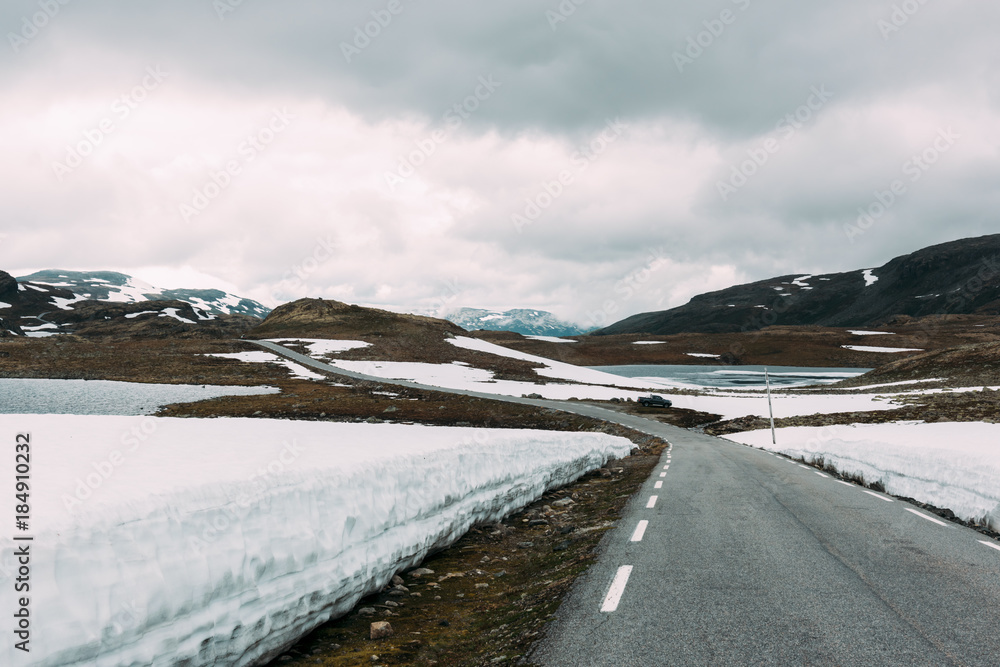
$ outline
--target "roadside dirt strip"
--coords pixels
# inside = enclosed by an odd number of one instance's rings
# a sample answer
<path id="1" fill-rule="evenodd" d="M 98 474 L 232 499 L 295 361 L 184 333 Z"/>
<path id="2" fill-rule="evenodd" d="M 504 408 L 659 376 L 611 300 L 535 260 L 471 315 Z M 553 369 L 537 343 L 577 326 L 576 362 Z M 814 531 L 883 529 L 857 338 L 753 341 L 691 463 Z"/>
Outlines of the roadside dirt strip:
<path id="1" fill-rule="evenodd" d="M 671 442 L 645 491 L 633 497 L 617 528 L 605 535 L 597 563 L 578 581 L 529 660 L 544 665 L 706 665 L 766 664 L 869 665 L 997 665 L 1000 647 L 1000 545 L 965 527 L 941 521 L 904 503 L 839 480 L 774 454 L 634 416 L 584 404 L 451 392 L 552 408 L 616 422 Z M 318 370 L 357 377 L 270 343 L 260 345 Z M 362 376 L 383 383 L 446 391 L 437 388 Z"/>

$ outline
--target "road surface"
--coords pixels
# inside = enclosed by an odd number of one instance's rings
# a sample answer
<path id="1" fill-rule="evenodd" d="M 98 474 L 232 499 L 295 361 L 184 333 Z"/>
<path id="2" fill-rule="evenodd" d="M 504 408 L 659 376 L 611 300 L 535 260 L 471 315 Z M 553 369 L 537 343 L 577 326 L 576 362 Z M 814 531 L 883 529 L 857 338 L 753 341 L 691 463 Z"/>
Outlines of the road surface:
<path id="1" fill-rule="evenodd" d="M 587 404 L 517 398 L 438 388 L 346 372 L 268 342 L 254 342 L 307 366 L 360 379 L 553 408 L 613 421 L 668 440 L 672 445 L 640 494 L 634 497 L 617 527 L 604 536 L 598 561 L 577 582 L 530 660 L 550 666 L 753 665 L 1000 665 L 1000 543 L 890 497 L 836 479 L 785 458 L 731 442 Z"/>

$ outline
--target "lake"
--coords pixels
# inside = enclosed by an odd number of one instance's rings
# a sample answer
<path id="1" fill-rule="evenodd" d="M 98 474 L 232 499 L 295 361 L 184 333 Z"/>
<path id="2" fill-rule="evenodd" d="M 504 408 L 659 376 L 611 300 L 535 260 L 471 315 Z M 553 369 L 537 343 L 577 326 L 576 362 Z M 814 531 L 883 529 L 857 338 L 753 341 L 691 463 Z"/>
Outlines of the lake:
<path id="1" fill-rule="evenodd" d="M 0 414 L 58 414 L 135 416 L 155 413 L 163 405 L 204 400 L 224 396 L 272 394 L 281 392 L 278 388 L 263 386 L 258 387 L 154 384 L 93 380 L 35 379 L 20 379 L 0 378 Z"/>
<path id="2" fill-rule="evenodd" d="M 652 378 L 678 388 L 701 388 L 706 387 L 729 388 L 761 388 L 765 386 L 764 366 L 677 365 L 621 365 L 592 367 L 596 370 L 631 378 Z M 773 366 L 767 367 L 772 387 L 785 388 L 817 384 L 830 384 L 863 374 L 871 369 L 845 368 L 821 368 Z"/>

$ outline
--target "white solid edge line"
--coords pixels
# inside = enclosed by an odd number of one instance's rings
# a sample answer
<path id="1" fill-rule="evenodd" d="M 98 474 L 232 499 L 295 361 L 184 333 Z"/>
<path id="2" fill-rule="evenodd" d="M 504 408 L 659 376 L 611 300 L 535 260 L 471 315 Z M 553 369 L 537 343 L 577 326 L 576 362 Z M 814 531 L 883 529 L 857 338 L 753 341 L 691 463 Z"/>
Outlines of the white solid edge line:
<path id="1" fill-rule="evenodd" d="M 632 570 L 632 566 L 621 566 L 618 570 L 612 582 L 601 608 L 601 613 L 612 613 L 616 611 L 618 607 Z"/>
<path id="2" fill-rule="evenodd" d="M 874 492 L 867 490 L 862 489 L 863 492 L 869 495 L 887 502 L 894 502 L 888 498 Z M 944 525 L 946 524 L 941 524 Z"/>
<path id="3" fill-rule="evenodd" d="M 830 477 L 829 476 L 822 472 L 818 471 L 813 471 L 818 475 L 822 477 L 826 478 Z"/>
<path id="4" fill-rule="evenodd" d="M 655 506 L 658 499 L 658 496 L 654 495 L 653 496 L 652 495 L 647 503 L 646 509 L 653 509 Z"/>
<path id="5" fill-rule="evenodd" d="M 661 481 L 657 481 L 654 486 L 655 489 L 661 489 L 663 486 L 663 482 Z"/>
<path id="6" fill-rule="evenodd" d="M 643 538 L 649 523 L 648 520 L 640 520 L 630 540 L 632 542 L 641 542 Z"/>
<path id="7" fill-rule="evenodd" d="M 990 548 L 1000 551 L 1000 545 L 994 544 L 990 542 L 979 540 L 980 543 Z"/>
<path id="8" fill-rule="evenodd" d="M 903 508 L 907 511 L 912 513 L 924 519 L 939 525 L 943 526 L 947 526 L 947 524 L 943 522 L 910 508 Z"/>

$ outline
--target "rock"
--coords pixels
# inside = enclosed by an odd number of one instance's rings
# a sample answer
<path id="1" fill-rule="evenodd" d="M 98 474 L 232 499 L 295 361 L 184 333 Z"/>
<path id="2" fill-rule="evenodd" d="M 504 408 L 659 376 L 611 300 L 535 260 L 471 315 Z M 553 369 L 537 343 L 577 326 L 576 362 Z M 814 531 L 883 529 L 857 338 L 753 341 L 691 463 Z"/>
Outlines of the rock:
<path id="1" fill-rule="evenodd" d="M 450 627 L 450 622 L 446 620 L 441 620 L 438 625 L 442 627 Z"/>
<path id="2" fill-rule="evenodd" d="M 363 616 L 372 616 L 376 614 L 376 609 L 371 607 L 365 607 L 358 610 L 358 615 Z"/>
<path id="3" fill-rule="evenodd" d="M 479 583 L 475 584 L 475 589 L 482 589 L 489 588 L 489 584 L 487 583 Z"/>
<path id="4" fill-rule="evenodd" d="M 572 533 L 576 530 L 576 526 L 564 526 L 559 528 L 558 532 L 563 535 Z"/>
<path id="5" fill-rule="evenodd" d="M 570 498 L 563 498 L 552 503 L 552 506 L 560 508 L 567 507 L 575 502 Z"/>
<path id="6" fill-rule="evenodd" d="M 385 621 L 380 621 L 371 623 L 370 630 L 370 638 L 374 640 L 386 638 L 393 636 L 393 630 L 391 624 Z"/>
<path id="7" fill-rule="evenodd" d="M 390 591 L 389 590 L 388 595 L 394 597 L 401 597 L 405 596 L 407 592 L 399 589 L 394 589 Z"/>
<path id="8" fill-rule="evenodd" d="M 553 548 L 553 552 L 563 551 L 568 549 L 571 543 L 568 539 L 557 544 Z"/>
<path id="9" fill-rule="evenodd" d="M 365 421 L 365 423 L 373 424 L 378 423 L 381 421 L 374 417 L 370 417 L 363 421 Z"/>
<path id="10" fill-rule="evenodd" d="M 417 578 L 435 574 L 433 570 L 426 568 L 418 568 L 409 572 L 409 576 Z"/>
<path id="11" fill-rule="evenodd" d="M 0 296 L 7 297 L 16 297 L 18 290 L 18 283 L 11 275 L 3 271 L 0 271 Z"/>
<path id="12" fill-rule="evenodd" d="M 532 393 L 525 396 L 525 397 L 529 399 L 541 399 L 545 398 L 541 395 L 537 393 Z M 574 399 L 569 399 L 572 400 Z"/>
<path id="13" fill-rule="evenodd" d="M 542 519 L 535 519 L 528 522 L 529 527 L 540 526 L 545 526 L 549 525 L 549 521 Z"/>
<path id="14" fill-rule="evenodd" d="M 399 603 L 389 600 L 391 601 L 386 601 L 385 604 L 386 606 L 392 608 L 396 608 L 400 606 Z"/>
<path id="15" fill-rule="evenodd" d="M 399 576 L 397 575 L 393 575 L 391 579 L 391 584 L 394 586 L 400 586 L 404 584 L 404 580 Z"/>
<path id="16" fill-rule="evenodd" d="M 520 548 L 525 549 L 534 547 L 534 543 L 529 541 L 525 541 L 527 542 L 521 542 L 517 544 L 517 547 Z"/>
<path id="17" fill-rule="evenodd" d="M 254 416 L 259 416 L 263 414 L 263 412 L 259 410 L 257 410 L 251 415 Z"/>
<path id="18" fill-rule="evenodd" d="M 410 595 L 410 597 L 414 597 L 418 598 L 422 596 L 423 595 L 419 592 L 411 592 Z"/>
<path id="19" fill-rule="evenodd" d="M 398 408 L 395 406 L 390 406 L 383 410 L 383 413 L 390 413 L 397 412 Z"/>
<path id="20" fill-rule="evenodd" d="M 500 578 L 506 576 L 506 570 L 497 571 L 494 575 L 495 578 Z"/>

